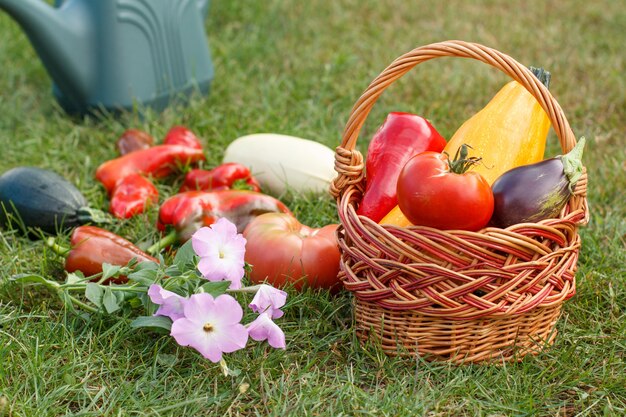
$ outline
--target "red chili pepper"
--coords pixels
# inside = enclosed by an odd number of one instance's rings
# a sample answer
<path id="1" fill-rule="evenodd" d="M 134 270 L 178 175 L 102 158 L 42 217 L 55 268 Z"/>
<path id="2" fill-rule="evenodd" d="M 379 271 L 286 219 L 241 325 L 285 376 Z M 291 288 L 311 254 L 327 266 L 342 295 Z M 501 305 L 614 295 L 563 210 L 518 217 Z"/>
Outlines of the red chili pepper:
<path id="1" fill-rule="evenodd" d="M 96 172 L 96 177 L 104 186 L 110 194 L 113 190 L 119 180 L 133 173 L 137 173 L 151 176 L 155 178 L 159 178 L 167 176 L 176 170 L 178 166 L 197 162 L 205 159 L 204 152 L 200 149 L 179 145 L 159 145 L 146 149 L 142 149 L 108 161 L 100 165 Z"/>
<path id="2" fill-rule="evenodd" d="M 143 252 L 129 241 L 120 236 L 106 230 L 93 226 L 80 226 L 73 231 L 70 242 L 71 248 L 65 260 L 65 270 L 69 272 L 80 271 L 86 276 L 90 276 L 102 272 L 102 264 L 107 263 L 120 266 L 124 266 L 134 258 L 139 262 L 148 261 L 158 262 L 158 260 Z M 121 283 L 128 281 L 126 277 L 118 277 L 111 280 L 114 282 Z"/>
<path id="3" fill-rule="evenodd" d="M 197 149 L 202 149 L 202 144 L 197 136 L 190 130 L 183 126 L 173 126 L 167 133 L 164 139 L 164 144 L 173 145 L 181 145 L 186 146 Z"/>
<path id="4" fill-rule="evenodd" d="M 112 193 L 110 203 L 110 212 L 118 218 L 129 218 L 144 211 L 147 206 L 158 202 L 158 191 L 154 184 L 143 176 L 137 173 L 133 173 L 121 179 L 115 187 Z"/>
<path id="5" fill-rule="evenodd" d="M 367 179 L 365 192 L 356 214 L 367 216 L 377 223 L 391 210 L 397 205 L 397 182 L 400 172 L 406 163 L 412 156 L 425 151 L 442 152 L 446 144 L 445 140 L 426 119 L 413 114 L 397 112 L 391 112 L 370 142 L 368 149 L 366 163 L 366 171 Z"/>
<path id="6" fill-rule="evenodd" d="M 128 129 L 119 137 L 116 143 L 120 155 L 125 155 L 142 149 L 146 149 L 152 147 L 154 143 L 153 137 L 149 134 L 143 131 L 136 129 Z"/>
<path id="7" fill-rule="evenodd" d="M 159 230 L 164 231 L 167 226 L 172 226 L 176 232 L 178 241 L 187 241 L 193 233 L 203 226 L 209 226 L 222 217 L 226 218 L 236 225 L 240 233 L 254 217 L 267 212 L 280 212 L 293 215 L 289 209 L 282 202 L 271 196 L 252 191 L 242 190 L 222 190 L 209 192 L 201 191 L 188 191 L 175 195 L 167 200 L 161 205 L 157 225 Z M 153 248 L 147 251 L 152 252 Z"/>
<path id="8" fill-rule="evenodd" d="M 246 166 L 233 162 L 229 162 L 218 166 L 210 170 L 193 169 L 187 173 L 183 184 L 180 190 L 181 192 L 194 190 L 213 191 L 224 189 L 228 189 L 237 188 L 237 182 L 241 182 L 249 190 L 260 192 L 260 185 Z"/>

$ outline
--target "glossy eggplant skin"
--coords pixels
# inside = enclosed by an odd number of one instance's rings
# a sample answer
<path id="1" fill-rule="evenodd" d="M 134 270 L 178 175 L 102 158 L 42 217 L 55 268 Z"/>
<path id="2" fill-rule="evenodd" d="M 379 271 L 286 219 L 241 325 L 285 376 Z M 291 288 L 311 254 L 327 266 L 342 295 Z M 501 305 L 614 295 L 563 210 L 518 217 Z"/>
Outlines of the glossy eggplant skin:
<path id="1" fill-rule="evenodd" d="M 510 170 L 501 175 L 492 185 L 492 189 L 494 196 L 494 211 L 490 224 L 503 228 L 520 223 L 535 222 L 550 218 L 556 218 L 571 196 L 570 181 L 564 172 L 564 167 L 560 156 L 533 164 L 518 167 Z"/>
<path id="2" fill-rule="evenodd" d="M 67 229 L 81 224 L 79 210 L 87 206 L 86 199 L 75 186 L 54 172 L 34 167 L 18 167 L 5 172 L 0 178 L 0 225 L 6 227 L 12 222 L 14 226 L 21 224 L 28 228 L 38 228 L 45 232 L 52 233 L 62 229 Z"/>

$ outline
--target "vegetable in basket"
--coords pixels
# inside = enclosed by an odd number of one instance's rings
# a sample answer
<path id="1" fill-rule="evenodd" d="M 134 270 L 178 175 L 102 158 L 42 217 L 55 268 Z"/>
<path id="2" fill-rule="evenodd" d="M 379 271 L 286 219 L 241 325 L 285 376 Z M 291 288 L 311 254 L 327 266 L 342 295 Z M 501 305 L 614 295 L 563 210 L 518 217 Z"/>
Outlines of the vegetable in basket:
<path id="1" fill-rule="evenodd" d="M 279 197 L 288 190 L 296 192 L 322 192 L 327 193 L 331 182 L 337 174 L 334 168 L 335 154 L 333 150 L 320 143 L 292 136 L 269 133 L 248 135 L 237 139 L 228 146 L 224 154 L 223 162 L 235 162 L 250 168 L 264 191 Z"/>
<path id="2" fill-rule="evenodd" d="M 374 221 L 378 222 L 391 210 L 397 205 L 397 182 L 401 169 L 411 157 L 421 152 L 428 151 L 441 152 L 446 145 L 446 141 L 426 119 L 414 114 L 398 112 L 392 112 L 387 117 L 370 142 L 368 149 L 366 161 L 366 173 L 367 177 L 365 192 L 357 210 L 357 214 L 366 216 Z"/>
<path id="3" fill-rule="evenodd" d="M 188 172 L 185 177 L 184 182 L 180 190 L 181 192 L 195 190 L 211 191 L 215 190 L 236 188 L 237 189 L 247 189 L 259 192 L 261 191 L 259 183 L 252 175 L 250 171 L 246 166 L 236 163 L 231 162 L 222 164 L 210 170 L 194 169 Z"/>
<path id="4" fill-rule="evenodd" d="M 410 222 L 416 225 L 427 226 L 443 230 L 457 229 L 475 231 L 482 229 L 489 221 L 493 212 L 494 200 L 492 191 L 489 185 L 481 175 L 467 169 L 478 162 L 479 158 L 468 158 L 468 148 L 465 144 L 458 151 L 454 160 L 450 161 L 447 153 L 423 152 L 410 159 L 401 171 L 398 181 L 398 202 L 400 208 Z"/>
<path id="5" fill-rule="evenodd" d="M 494 196 L 494 210 L 491 223 L 503 228 L 520 223 L 537 222 L 545 219 L 557 217 L 560 212 L 572 195 L 575 186 L 583 171 L 581 159 L 586 138 L 581 138 L 577 144 L 569 153 L 536 163 L 515 168 L 506 172 L 495 181 L 492 187 Z"/>
<path id="6" fill-rule="evenodd" d="M 89 207 L 86 199 L 75 186 L 59 175 L 54 172 L 34 167 L 18 167 L 5 172 L 0 178 L 0 224 L 4 226 L 13 225 L 17 226 L 22 225 L 27 228 L 37 228 L 45 232 L 51 233 L 88 223 L 107 223 L 111 220 L 106 214 L 99 210 Z"/>
<path id="7" fill-rule="evenodd" d="M 338 278 L 340 255 L 335 235 L 338 225 L 332 224 L 319 228 L 312 228 L 302 224 L 293 216 L 283 213 L 265 213 L 252 220 L 244 230 L 243 235 L 247 239 L 245 259 L 252 267 L 250 274 L 251 281 L 255 283 L 267 282 L 274 286 L 282 286 L 291 282 L 297 290 L 307 286 L 314 288 L 337 289 L 339 282 Z"/>
<path id="8" fill-rule="evenodd" d="M 101 228 L 93 226 L 81 226 L 74 229 L 70 241 L 71 249 L 63 248 L 56 243 L 52 237 L 46 243 L 57 253 L 66 257 L 64 267 L 67 272 L 81 271 L 86 276 L 102 273 L 102 265 L 106 263 L 118 266 L 126 266 L 133 258 L 139 262 L 148 261 L 158 262 L 158 260 L 145 253 L 129 241 L 116 234 Z M 122 283 L 128 280 L 125 276 L 120 276 L 110 280 L 117 283 Z"/>
<path id="9" fill-rule="evenodd" d="M 485 107 L 464 123 L 455 133 L 446 146 L 444 151 L 453 156 L 463 144 L 469 145 L 474 153 L 482 157 L 482 163 L 473 166 L 472 170 L 482 175 L 490 185 L 503 173 L 515 167 L 535 163 L 543 159 L 548 132 L 551 124 L 548 116 L 539 103 L 527 89 L 516 81 L 511 81 L 504 86 Z M 548 87 L 550 78 L 550 72 L 531 67 L 531 71 Z"/>
<path id="10" fill-rule="evenodd" d="M 242 232 L 251 220 L 255 217 L 267 212 L 280 212 L 292 215 L 291 211 L 282 202 L 271 196 L 249 190 L 220 190 L 216 191 L 189 191 L 177 194 L 166 200 L 160 207 L 157 226 L 160 231 L 164 231 L 171 226 L 175 230 L 147 249 L 148 253 L 156 253 L 160 248 L 164 248 L 177 241 L 187 241 L 193 233 L 203 226 L 208 226 L 223 217 L 234 223 L 237 227 L 238 231 Z"/>

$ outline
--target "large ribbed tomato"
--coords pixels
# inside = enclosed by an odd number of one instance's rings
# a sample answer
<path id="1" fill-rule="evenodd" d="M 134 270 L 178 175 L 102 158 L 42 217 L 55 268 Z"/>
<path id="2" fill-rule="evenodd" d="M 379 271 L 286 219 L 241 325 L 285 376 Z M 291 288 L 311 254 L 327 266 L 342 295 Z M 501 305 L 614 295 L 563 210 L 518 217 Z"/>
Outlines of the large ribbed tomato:
<path id="1" fill-rule="evenodd" d="M 250 278 L 255 283 L 267 282 L 276 286 L 282 286 L 291 282 L 297 290 L 305 286 L 319 288 L 336 289 L 339 282 L 338 277 L 340 255 L 335 235 L 337 225 L 333 224 L 318 228 L 312 228 L 302 224 L 294 217 L 288 214 L 280 213 L 265 213 L 252 220 L 242 233 L 247 241 L 246 246 L 245 259 L 252 267 Z"/>
<path id="2" fill-rule="evenodd" d="M 456 229 L 476 231 L 486 226 L 492 216 L 494 205 L 494 197 L 489 184 L 479 173 L 466 170 L 473 164 L 478 162 L 480 158 L 467 158 L 467 148 L 464 148 L 454 161 L 450 161 L 447 154 L 434 152 L 423 152 L 411 158 L 401 171 L 397 185 L 398 204 L 401 211 L 412 224 L 432 227 L 444 230 Z"/>

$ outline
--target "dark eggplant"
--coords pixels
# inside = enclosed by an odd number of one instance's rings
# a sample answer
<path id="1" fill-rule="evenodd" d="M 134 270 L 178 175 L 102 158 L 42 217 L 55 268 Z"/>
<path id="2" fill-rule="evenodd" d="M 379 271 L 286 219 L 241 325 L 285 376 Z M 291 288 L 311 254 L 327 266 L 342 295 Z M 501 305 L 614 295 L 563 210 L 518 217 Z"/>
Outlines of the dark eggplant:
<path id="1" fill-rule="evenodd" d="M 110 221 L 108 216 L 101 211 L 89 207 L 85 198 L 75 186 L 54 172 L 34 167 L 18 167 L 5 172 L 0 178 L 0 223 L 3 227 L 14 226 L 25 228 L 37 228 L 49 233 L 53 233 L 87 223 L 104 223 Z"/>
<path id="2" fill-rule="evenodd" d="M 585 138 L 581 138 L 577 145 L 567 154 L 548 159 L 537 163 L 514 168 L 504 173 L 493 183 L 492 188 L 494 196 L 494 210 L 490 223 L 495 226 L 504 228 L 519 223 L 535 222 L 550 218 L 556 218 L 572 195 L 576 183 L 582 174 L 583 168 L 581 160 Z"/>

